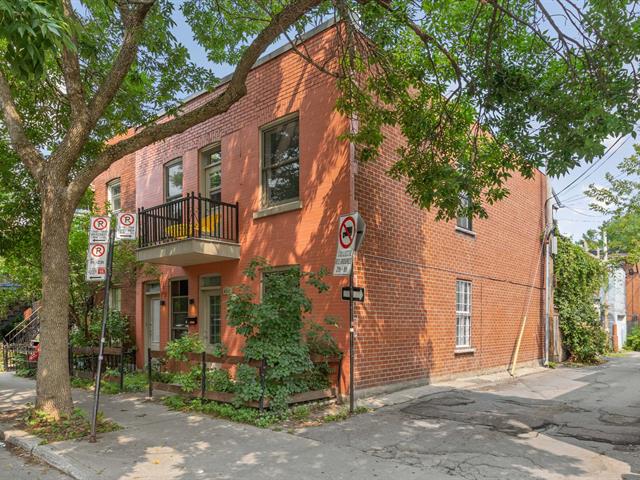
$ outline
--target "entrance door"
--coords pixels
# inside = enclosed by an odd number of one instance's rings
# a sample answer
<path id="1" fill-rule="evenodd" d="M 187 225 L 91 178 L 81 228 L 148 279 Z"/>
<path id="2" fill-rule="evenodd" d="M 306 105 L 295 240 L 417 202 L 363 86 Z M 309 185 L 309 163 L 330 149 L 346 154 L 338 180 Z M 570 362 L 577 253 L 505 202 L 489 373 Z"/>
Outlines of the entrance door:
<path id="1" fill-rule="evenodd" d="M 220 147 L 218 146 L 206 150 L 201 153 L 201 159 L 203 171 L 204 185 L 204 195 L 215 202 L 221 202 L 221 160 L 222 162 Z"/>
<path id="2" fill-rule="evenodd" d="M 147 312 L 146 333 L 147 345 L 153 350 L 160 350 L 160 317 L 161 305 L 160 294 L 156 295 L 147 295 Z"/>

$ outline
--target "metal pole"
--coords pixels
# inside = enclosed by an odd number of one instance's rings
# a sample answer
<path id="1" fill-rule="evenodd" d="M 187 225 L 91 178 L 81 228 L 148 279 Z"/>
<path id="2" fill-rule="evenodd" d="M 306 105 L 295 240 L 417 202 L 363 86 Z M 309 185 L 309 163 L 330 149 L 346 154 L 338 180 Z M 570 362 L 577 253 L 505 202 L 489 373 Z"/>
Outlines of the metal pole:
<path id="1" fill-rule="evenodd" d="M 545 246 L 545 332 L 544 355 L 544 364 L 546 367 L 549 363 L 550 337 L 550 249 L 551 237 L 550 232 L 545 235 L 546 239 Z"/>
<path id="2" fill-rule="evenodd" d="M 98 408 L 99 404 L 103 354 L 105 340 L 106 328 L 109 312 L 109 293 L 111 280 L 113 255 L 115 234 L 115 228 L 110 228 L 108 247 L 105 286 L 103 306 L 103 315 L 99 348 L 94 394 L 94 402 L 91 423 L 91 433 L 89 439 L 90 443 L 96 443 L 96 428 Z"/>
<path id="3" fill-rule="evenodd" d="M 349 331 L 350 335 L 349 340 L 349 350 L 350 359 L 349 370 L 350 380 L 349 393 L 350 397 L 349 402 L 349 407 L 350 413 L 354 413 L 354 366 L 354 327 L 353 322 L 354 318 L 353 293 L 353 281 L 354 271 L 353 258 L 354 254 L 352 252 L 352 263 L 349 278 L 349 291 L 350 295 L 349 302 Z"/>

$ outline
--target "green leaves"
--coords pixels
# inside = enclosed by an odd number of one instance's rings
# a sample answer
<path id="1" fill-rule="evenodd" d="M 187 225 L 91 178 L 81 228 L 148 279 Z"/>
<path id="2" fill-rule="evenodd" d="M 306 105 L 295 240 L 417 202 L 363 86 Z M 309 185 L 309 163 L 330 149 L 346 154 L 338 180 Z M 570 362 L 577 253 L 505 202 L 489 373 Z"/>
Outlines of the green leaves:
<path id="1" fill-rule="evenodd" d="M 554 259 L 554 267 L 557 284 L 554 293 L 554 302 L 559 312 L 560 326 L 563 336 L 563 340 L 573 359 L 582 363 L 593 363 L 597 361 L 599 356 L 606 352 L 606 335 L 600 324 L 599 313 L 594 306 L 595 300 L 606 278 L 606 270 L 602 264 L 568 239 L 563 237 L 558 237 L 558 253 Z"/>

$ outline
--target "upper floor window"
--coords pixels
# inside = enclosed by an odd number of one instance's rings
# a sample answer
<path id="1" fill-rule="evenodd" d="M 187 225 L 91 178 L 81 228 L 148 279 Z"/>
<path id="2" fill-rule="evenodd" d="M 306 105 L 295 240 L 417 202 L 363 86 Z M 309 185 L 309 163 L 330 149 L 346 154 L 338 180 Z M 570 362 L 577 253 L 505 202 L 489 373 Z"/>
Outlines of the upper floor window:
<path id="1" fill-rule="evenodd" d="M 456 280 L 456 347 L 470 347 L 471 345 L 470 339 L 471 327 L 471 282 L 462 280 Z"/>
<path id="2" fill-rule="evenodd" d="M 219 144 L 217 146 L 205 149 L 200 153 L 200 157 L 203 187 L 202 191 L 206 197 L 214 201 L 221 202 L 222 162 L 221 149 Z"/>
<path id="3" fill-rule="evenodd" d="M 165 200 L 168 201 L 173 200 L 182 196 L 183 188 L 183 168 L 182 159 L 179 158 L 168 163 L 164 166 Z"/>
<path id="4" fill-rule="evenodd" d="M 111 181 L 107 184 L 107 199 L 113 212 L 117 212 L 121 210 L 121 184 L 120 179 L 116 179 Z"/>
<path id="5" fill-rule="evenodd" d="M 262 163 L 263 174 L 262 181 L 265 207 L 285 203 L 299 198 L 299 121 L 297 117 L 282 122 L 274 126 L 263 130 L 262 135 L 263 158 Z"/>
<path id="6" fill-rule="evenodd" d="M 468 231 L 472 231 L 472 217 L 466 213 L 464 216 L 458 216 L 456 221 L 457 226 Z M 460 193 L 460 204 L 462 208 L 469 208 L 470 204 L 470 200 L 467 193 Z"/>

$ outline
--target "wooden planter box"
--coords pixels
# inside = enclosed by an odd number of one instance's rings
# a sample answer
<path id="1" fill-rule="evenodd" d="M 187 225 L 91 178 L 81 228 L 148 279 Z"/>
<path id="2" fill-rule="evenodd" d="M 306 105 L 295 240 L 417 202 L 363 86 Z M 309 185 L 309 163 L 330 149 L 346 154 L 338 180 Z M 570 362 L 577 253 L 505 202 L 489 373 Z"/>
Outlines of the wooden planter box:
<path id="1" fill-rule="evenodd" d="M 326 399 L 335 397 L 335 389 L 325 389 L 323 390 L 309 391 L 293 395 L 288 401 L 288 405 Z M 179 385 L 159 382 L 152 382 L 152 386 L 153 390 L 159 390 L 177 394 L 190 398 L 201 398 L 201 392 L 198 390 L 191 392 L 184 392 Z M 206 391 L 204 395 L 205 399 L 226 403 L 233 403 L 235 395 L 231 393 L 225 392 Z M 244 402 L 244 405 L 253 408 L 259 408 L 259 402 Z M 267 398 L 264 401 L 264 408 L 269 408 L 269 402 Z"/>

